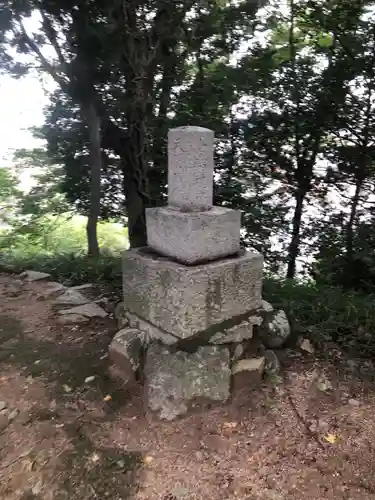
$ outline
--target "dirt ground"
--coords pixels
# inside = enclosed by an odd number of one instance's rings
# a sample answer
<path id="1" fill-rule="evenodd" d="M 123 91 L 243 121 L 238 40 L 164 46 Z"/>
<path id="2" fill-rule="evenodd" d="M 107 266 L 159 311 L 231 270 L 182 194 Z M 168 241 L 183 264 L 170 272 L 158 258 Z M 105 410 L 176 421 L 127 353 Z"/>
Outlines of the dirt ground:
<path id="1" fill-rule="evenodd" d="M 84 500 L 88 499 L 177 500 L 183 499 L 228 500 L 267 500 L 375 499 L 375 382 L 369 377 L 357 374 L 358 361 L 341 359 L 340 364 L 291 351 L 286 360 L 282 377 L 272 377 L 256 390 L 244 387 L 226 406 L 214 406 L 172 423 L 160 423 L 144 415 L 140 387 L 129 394 L 107 377 L 107 347 L 116 330 L 114 321 L 108 320 L 77 327 L 58 325 L 48 300 L 42 300 L 43 284 L 25 284 L 14 286 L 15 277 L 0 275 L 0 499 L 5 500 Z"/>

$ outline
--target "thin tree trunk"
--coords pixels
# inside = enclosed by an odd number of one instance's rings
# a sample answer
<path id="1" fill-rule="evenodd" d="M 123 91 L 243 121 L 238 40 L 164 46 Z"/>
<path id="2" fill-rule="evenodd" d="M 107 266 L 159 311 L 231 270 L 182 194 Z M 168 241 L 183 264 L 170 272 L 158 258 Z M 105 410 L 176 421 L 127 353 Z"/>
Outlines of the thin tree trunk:
<path id="1" fill-rule="evenodd" d="M 289 246 L 288 255 L 287 279 L 294 279 L 296 272 L 296 264 L 299 253 L 300 235 L 304 200 L 307 193 L 303 190 L 299 189 L 296 194 L 296 204 L 292 224 L 292 237 L 291 242 Z"/>
<path id="2" fill-rule="evenodd" d="M 86 229 L 88 246 L 88 255 L 94 257 L 99 257 L 100 253 L 97 234 L 97 225 L 100 214 L 101 188 L 101 172 L 102 168 L 101 147 L 101 133 L 100 120 L 94 102 L 89 102 L 85 108 L 85 112 L 89 134 L 90 152 L 90 203 Z"/>

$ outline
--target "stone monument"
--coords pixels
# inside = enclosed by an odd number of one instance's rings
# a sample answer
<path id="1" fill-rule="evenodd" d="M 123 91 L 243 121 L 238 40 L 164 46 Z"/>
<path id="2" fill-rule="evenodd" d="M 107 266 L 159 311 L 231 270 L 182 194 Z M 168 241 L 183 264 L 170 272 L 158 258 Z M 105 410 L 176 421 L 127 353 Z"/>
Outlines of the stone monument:
<path id="1" fill-rule="evenodd" d="M 211 130 L 199 127 L 181 127 L 168 131 L 168 206 L 146 209 L 148 247 L 125 251 L 123 259 L 123 300 L 129 326 L 119 331 L 113 340 L 109 352 L 112 374 L 125 382 L 130 382 L 135 374 L 143 381 L 147 407 L 161 418 L 171 419 L 186 412 L 192 401 L 201 398 L 217 401 L 226 401 L 230 395 L 231 371 L 236 349 L 253 337 L 253 326 L 260 327 L 265 317 L 260 313 L 272 307 L 262 301 L 263 256 L 258 253 L 240 249 L 241 212 L 213 205 L 213 157 L 214 135 Z"/>

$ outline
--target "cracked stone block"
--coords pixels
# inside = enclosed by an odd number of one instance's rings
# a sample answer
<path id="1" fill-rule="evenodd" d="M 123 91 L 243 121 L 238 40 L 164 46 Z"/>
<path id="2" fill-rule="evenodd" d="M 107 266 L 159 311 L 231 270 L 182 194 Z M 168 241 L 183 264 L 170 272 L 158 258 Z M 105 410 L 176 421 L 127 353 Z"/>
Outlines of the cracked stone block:
<path id="1" fill-rule="evenodd" d="M 223 347 L 215 346 L 207 346 L 201 347 L 194 353 L 179 351 L 172 353 L 166 348 L 156 343 L 152 343 L 148 348 L 145 362 L 146 402 L 148 409 L 155 413 L 162 420 L 172 420 L 187 413 L 192 404 L 197 400 L 204 400 L 220 402 L 226 402 L 230 395 L 230 381 L 231 375 L 229 350 Z"/>
<path id="2" fill-rule="evenodd" d="M 245 340 L 250 340 L 253 336 L 253 326 L 255 325 L 260 326 L 263 320 L 263 318 L 259 316 L 250 316 L 249 318 L 234 326 L 216 334 L 210 339 L 210 343 L 215 344 L 222 344 L 239 343 Z"/>
<path id="3" fill-rule="evenodd" d="M 237 257 L 224 259 L 214 262 L 192 266 L 186 266 L 159 256 L 147 248 L 130 250 L 124 253 L 123 262 L 123 299 L 129 313 L 134 314 L 162 330 L 182 339 L 188 338 L 212 328 L 212 336 L 217 328 L 225 327 L 225 321 L 229 322 L 226 328 L 233 326 L 243 314 L 245 320 L 247 315 L 259 307 L 261 299 L 263 268 L 263 256 L 255 252 L 245 251 Z"/>
<path id="4" fill-rule="evenodd" d="M 236 254 L 240 251 L 241 212 L 216 206 L 207 211 L 197 212 L 184 212 L 168 207 L 146 208 L 147 244 L 162 255 L 173 258 L 180 262 L 190 265 L 199 262 L 214 260 Z"/>

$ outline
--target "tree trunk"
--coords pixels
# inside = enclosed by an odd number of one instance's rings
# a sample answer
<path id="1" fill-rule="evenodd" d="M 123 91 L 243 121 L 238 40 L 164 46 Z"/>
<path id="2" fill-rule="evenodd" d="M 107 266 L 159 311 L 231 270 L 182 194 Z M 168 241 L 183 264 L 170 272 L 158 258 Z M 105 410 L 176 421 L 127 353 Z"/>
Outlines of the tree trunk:
<path id="1" fill-rule="evenodd" d="M 102 168 L 100 119 L 97 112 L 94 102 L 89 102 L 85 107 L 85 112 L 89 134 L 90 160 L 90 173 L 91 177 L 90 182 L 90 205 L 86 228 L 88 247 L 88 255 L 94 257 L 99 257 L 100 253 L 97 235 L 97 225 L 100 214 L 101 188 L 101 172 Z"/>
<path id="2" fill-rule="evenodd" d="M 296 272 L 296 262 L 299 254 L 300 238 L 301 225 L 303 210 L 303 205 L 306 194 L 306 191 L 298 189 L 295 197 L 296 199 L 296 204 L 293 219 L 292 237 L 288 252 L 288 258 L 287 276 L 286 274 L 287 279 L 294 279 Z"/>
<path id="3" fill-rule="evenodd" d="M 346 230 L 346 252 L 349 263 L 352 259 L 353 255 L 354 231 L 354 224 L 357 212 L 362 184 L 362 179 L 357 179 L 356 184 L 355 191 L 354 195 L 352 199 L 351 206 L 350 215 Z"/>

